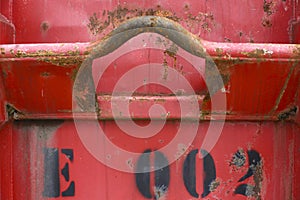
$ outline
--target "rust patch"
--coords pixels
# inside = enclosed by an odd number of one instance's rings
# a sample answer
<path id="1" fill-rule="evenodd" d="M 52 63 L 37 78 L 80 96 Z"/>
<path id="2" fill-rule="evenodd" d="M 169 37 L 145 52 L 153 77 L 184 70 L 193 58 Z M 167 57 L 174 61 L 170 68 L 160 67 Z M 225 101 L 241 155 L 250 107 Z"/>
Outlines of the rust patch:
<path id="1" fill-rule="evenodd" d="M 30 53 L 24 51 L 11 49 L 10 52 L 13 55 L 17 58 L 37 58 L 38 61 L 41 61 L 53 64 L 54 65 L 60 66 L 79 65 L 82 63 L 86 56 L 80 55 L 80 51 L 76 48 L 73 50 L 71 50 L 66 53 L 57 53 L 50 50 L 39 50 L 34 52 L 30 52 Z M 90 52 L 87 51 L 83 53 L 86 55 Z"/>
<path id="2" fill-rule="evenodd" d="M 205 13 L 199 12 L 198 15 L 195 16 L 190 13 L 187 14 L 187 19 L 183 21 L 187 24 L 187 27 L 197 27 L 200 23 L 201 28 L 205 31 L 207 32 L 211 32 L 214 25 L 214 18 L 213 14 L 209 13 Z"/>
<path id="3" fill-rule="evenodd" d="M 275 13 L 275 2 L 272 1 L 268 2 L 265 0 L 264 1 L 263 6 L 264 14 L 265 12 L 267 16 L 269 16 Z"/>
<path id="4" fill-rule="evenodd" d="M 267 16 L 269 16 L 275 13 L 276 12 L 275 5 L 276 7 L 276 3 L 272 1 L 268 2 L 265 0 L 264 1 L 263 7 L 264 11 L 264 14 L 265 12 Z"/>
<path id="5" fill-rule="evenodd" d="M 163 73 L 162 78 L 163 80 L 167 80 L 168 74 L 168 64 L 165 60 L 163 63 L 163 68 L 164 66 L 163 70 L 162 75 Z"/>
<path id="6" fill-rule="evenodd" d="M 173 61 L 173 68 L 180 72 L 182 72 L 183 66 L 178 67 L 177 64 L 177 57 L 176 57 L 178 50 L 178 46 L 174 43 L 169 44 L 171 43 L 169 41 L 163 40 L 159 37 L 158 36 L 157 41 L 158 43 L 162 43 L 166 49 L 164 52 L 163 62 L 163 66 L 166 67 L 170 66 L 169 65 L 167 59 L 167 57 L 170 57 Z M 167 69 L 168 68 L 165 68 L 165 73 Z"/>
<path id="7" fill-rule="evenodd" d="M 247 63 L 245 62 L 249 62 L 250 61 L 242 60 L 239 58 L 233 58 L 225 56 L 221 57 L 220 59 L 220 57 L 212 59 L 215 61 L 216 65 L 217 66 L 219 71 L 222 73 L 229 73 L 230 66 L 231 67 L 237 65 Z"/>
<path id="8" fill-rule="evenodd" d="M 231 161 L 230 164 L 231 165 L 236 166 L 238 168 L 243 167 L 245 165 L 246 161 L 246 155 L 243 149 L 239 149 L 233 156 Z"/>
<path id="9" fill-rule="evenodd" d="M 164 52 L 164 66 L 167 66 L 168 65 L 167 61 L 166 56 L 168 56 L 173 59 L 173 67 L 176 68 L 177 64 L 177 59 L 176 55 L 178 50 L 178 46 L 174 43 L 172 43 L 169 48 L 167 48 Z"/>
<path id="10" fill-rule="evenodd" d="M 46 50 L 39 50 L 35 52 L 29 53 L 28 53 L 24 51 L 18 50 L 14 51 L 12 48 L 10 51 L 10 53 L 13 55 L 18 58 L 36 57 L 51 56 L 56 56 L 61 54 L 53 53 L 55 52 L 48 50 L 50 51 Z"/>
<path id="11" fill-rule="evenodd" d="M 154 99 L 154 102 L 161 103 L 165 103 L 166 101 L 167 100 L 162 98 L 161 98 Z"/>
<path id="12" fill-rule="evenodd" d="M 11 73 L 11 64 L 7 63 L 8 64 L 4 64 L 3 63 L 2 68 L 1 70 L 4 78 L 7 78 L 8 74 Z"/>
<path id="13" fill-rule="evenodd" d="M 134 169 L 135 167 L 134 163 L 133 162 L 132 158 L 131 158 L 127 160 L 127 164 L 130 169 Z"/>
<path id="14" fill-rule="evenodd" d="M 272 27 L 272 21 L 271 20 L 267 18 L 263 18 L 262 23 L 262 24 L 264 27 L 268 27 L 268 28 Z"/>
<path id="15" fill-rule="evenodd" d="M 248 52 L 241 52 L 242 55 L 244 55 L 249 58 L 255 58 L 257 63 L 264 62 L 266 61 L 266 58 L 264 57 L 271 57 L 273 53 L 272 51 L 269 51 L 265 49 L 255 49 L 255 50 Z"/>
<path id="16" fill-rule="evenodd" d="M 213 70 L 207 70 L 206 73 L 206 77 L 210 77 L 213 81 L 214 76 L 222 75 L 221 76 L 225 87 L 230 81 L 230 77 L 232 73 L 232 70 L 234 66 L 248 62 L 250 61 L 242 60 L 239 58 L 232 58 L 230 54 L 226 54 L 224 55 L 220 53 L 223 53 L 223 50 L 219 48 L 214 51 L 216 51 L 218 55 L 217 56 L 219 57 L 214 57 L 213 60 L 215 64 L 218 69 L 218 73 L 216 74 L 217 73 Z M 202 107 L 203 109 L 210 100 L 210 94 L 207 93 L 204 98 Z M 216 91 L 220 89 L 222 89 L 217 87 L 215 90 Z M 205 115 L 209 113 L 203 112 L 203 115 Z"/>
<path id="17" fill-rule="evenodd" d="M 215 50 L 216 52 L 218 57 L 222 57 L 223 53 L 223 49 L 221 48 L 216 48 Z"/>
<path id="18" fill-rule="evenodd" d="M 155 185 L 154 190 L 155 199 L 158 200 L 163 200 L 167 199 L 167 186 L 161 185 L 163 186 L 157 187 Z"/>
<path id="19" fill-rule="evenodd" d="M 112 156 L 109 154 L 107 154 L 106 157 L 107 160 L 110 160 Z"/>
<path id="20" fill-rule="evenodd" d="M 271 15 L 273 15 L 276 11 L 275 7 L 276 3 L 272 1 L 268 2 L 265 0 L 264 1 L 263 6 L 264 16 L 262 20 L 262 26 L 269 28 L 272 27 Z"/>
<path id="21" fill-rule="evenodd" d="M 266 52 L 262 49 L 256 49 L 250 52 L 244 52 L 240 53 L 248 57 L 253 58 L 258 58 L 263 57 L 263 56 L 265 53 Z"/>
<path id="22" fill-rule="evenodd" d="M 19 110 L 17 109 L 12 105 L 10 104 L 6 104 L 6 111 L 8 115 L 8 117 L 13 119 L 18 120 L 20 117 L 21 116 L 25 115 Z"/>
<path id="23" fill-rule="evenodd" d="M 278 119 L 281 120 L 285 120 L 290 118 L 291 117 L 296 115 L 298 108 L 295 106 L 292 107 L 287 109 L 282 112 L 278 115 Z"/>
<path id="24" fill-rule="evenodd" d="M 209 191 L 212 192 L 213 192 L 217 189 L 220 184 L 220 180 L 217 179 L 213 181 L 209 184 Z"/>
<path id="25" fill-rule="evenodd" d="M 263 175 L 263 164 L 261 160 L 260 162 L 258 162 L 256 166 L 252 165 L 249 166 L 249 167 L 253 172 L 253 179 L 254 185 L 250 184 L 241 184 L 238 188 L 242 191 L 235 191 L 235 194 L 241 194 L 246 196 L 250 199 L 261 200 L 262 192 Z"/>
<path id="26" fill-rule="evenodd" d="M 24 58 L 33 57 L 31 58 L 38 57 L 43 57 L 60 56 L 66 56 L 66 54 L 62 52 L 63 53 L 52 52 L 54 51 L 48 50 L 38 50 L 34 52 L 30 52 L 30 53 L 20 50 L 16 50 L 12 49 L 11 48 L 10 53 L 13 55 L 18 58 Z M 75 46 L 75 49 L 67 52 L 67 55 L 74 56 L 79 56 L 80 54 L 79 50 Z M 84 54 L 86 54 L 90 53 L 86 51 Z"/>
<path id="27" fill-rule="evenodd" d="M 101 28 L 102 30 L 104 25 L 101 25 L 101 23 L 96 14 L 95 12 L 89 19 L 89 24 L 87 25 L 92 34 L 95 35 L 98 33 L 99 29 L 101 30 Z"/>
<path id="28" fill-rule="evenodd" d="M 114 28 L 126 20 L 136 17 L 143 16 L 155 16 L 164 17 L 170 19 L 174 21 L 179 22 L 191 30 L 195 28 L 200 28 L 205 31 L 210 32 L 214 24 L 214 18 L 213 14 L 200 12 L 196 15 L 191 14 L 189 10 L 189 6 L 185 5 L 183 9 L 184 16 L 180 18 L 173 12 L 169 10 L 165 10 L 159 5 L 153 8 L 146 9 L 136 8 L 130 8 L 119 6 L 112 11 L 108 10 L 103 10 L 102 13 L 93 13 L 93 15 L 89 17 L 89 22 L 87 26 L 91 33 L 91 34 L 95 36 L 99 34 L 105 33 L 110 30 L 109 27 Z"/>
<path id="29" fill-rule="evenodd" d="M 0 48 L 0 55 L 5 55 L 5 49 L 4 48 Z"/>
<path id="30" fill-rule="evenodd" d="M 174 58 L 174 61 L 176 61 L 176 55 L 178 50 L 178 46 L 177 45 L 173 43 L 169 48 L 164 51 L 164 53 L 173 58 Z"/>
<path id="31" fill-rule="evenodd" d="M 230 75 L 229 70 L 221 70 L 218 68 L 219 69 L 218 71 L 214 70 L 206 70 L 205 72 L 206 82 L 212 83 L 211 84 L 212 87 L 210 92 L 207 91 L 203 100 L 202 108 L 205 108 L 210 100 L 211 96 L 217 92 L 218 90 L 222 89 L 223 85 L 225 86 L 230 80 Z M 218 83 L 218 77 L 220 76 L 220 74 L 223 82 L 223 84 L 219 83 L 220 84 L 212 84 L 214 83 Z M 202 111 L 202 117 L 203 117 L 208 114 L 210 114 L 203 110 Z"/>
<path id="32" fill-rule="evenodd" d="M 50 63 L 57 66 L 73 66 L 75 65 L 80 66 L 84 59 L 84 57 L 80 56 L 68 57 L 70 56 L 60 56 L 58 57 L 46 57 L 38 59 L 40 61 L 41 61 L 45 62 Z"/>
<path id="33" fill-rule="evenodd" d="M 96 35 L 103 32 L 110 26 L 113 28 L 117 27 L 119 24 L 131 18 L 141 16 L 158 16 L 165 17 L 171 19 L 178 22 L 178 18 L 174 14 L 169 11 L 162 10 L 161 11 L 159 6 L 158 5 L 157 10 L 151 9 L 137 9 L 139 8 L 130 9 L 119 5 L 117 8 L 111 11 L 107 10 L 104 10 L 101 14 L 99 13 L 95 13 L 89 18 L 89 22 L 87 26 L 92 34 Z"/>
<path id="34" fill-rule="evenodd" d="M 41 75 L 43 77 L 49 77 L 50 75 L 50 73 L 48 72 L 42 72 Z"/>
<path id="35" fill-rule="evenodd" d="M 42 32 L 44 32 L 48 31 L 49 27 L 50 27 L 49 22 L 45 21 L 41 23 L 40 28 Z"/>
<path id="36" fill-rule="evenodd" d="M 253 175 L 255 186 L 253 188 L 253 195 L 256 199 L 257 200 L 261 200 L 261 191 L 263 179 L 263 164 L 261 160 L 259 164 L 254 167 L 252 166 L 249 167 L 253 167 L 254 175 Z"/>
<path id="37" fill-rule="evenodd" d="M 178 70 L 177 67 L 177 57 L 176 57 L 178 49 L 178 46 L 174 43 L 167 40 L 162 39 L 159 37 L 158 36 L 156 43 L 158 44 L 162 44 L 166 50 L 164 51 L 163 62 L 162 64 L 164 68 L 163 67 L 162 78 L 163 80 L 167 80 L 168 74 L 168 67 L 170 67 L 167 57 L 170 57 L 173 61 L 173 68 Z"/>
<path id="38" fill-rule="evenodd" d="M 296 58 L 300 59 L 300 45 L 298 45 L 293 49 L 293 53 L 291 54 L 293 54 L 293 58 L 294 58 L 298 59 Z"/>
<path id="39" fill-rule="evenodd" d="M 79 68 L 80 70 L 80 65 L 76 65 L 78 66 L 74 69 L 72 71 L 70 75 L 71 80 L 75 81 Z"/>
<path id="40" fill-rule="evenodd" d="M 220 57 L 214 58 L 213 59 L 213 60 L 215 64 L 218 69 L 218 71 L 212 70 L 207 70 L 206 73 L 206 77 L 212 78 L 219 75 L 220 74 L 222 78 L 224 85 L 228 84 L 230 80 L 231 71 L 231 67 L 238 64 L 242 63 L 246 62 L 245 61 L 238 59 L 232 59 L 230 55 L 226 55 L 221 58 Z M 220 54 L 221 51 L 222 50 L 218 50 Z M 221 88 L 216 88 L 216 90 L 217 90 Z"/>
<path id="41" fill-rule="evenodd" d="M 249 183 L 246 187 L 245 195 L 248 197 L 253 196 L 255 195 L 254 188 L 254 186 L 253 185 L 249 185 Z"/>
<path id="42" fill-rule="evenodd" d="M 151 100 L 147 98 L 142 98 L 137 100 L 140 102 L 149 102 Z"/>
<path id="43" fill-rule="evenodd" d="M 224 37 L 224 41 L 229 43 L 232 42 L 231 39 L 230 39 L 226 37 Z"/>
<path id="44" fill-rule="evenodd" d="M 4 78 L 7 78 L 8 74 L 6 70 L 3 68 L 2 69 L 2 73 Z"/>
<path id="45" fill-rule="evenodd" d="M 190 151 L 194 148 L 194 145 L 187 146 L 184 144 L 178 144 L 177 147 L 177 152 L 175 154 L 175 158 L 176 156 L 177 160 L 179 160 L 186 157 Z"/>
<path id="46" fill-rule="evenodd" d="M 79 52 L 78 47 L 75 47 L 75 50 L 71 50 L 67 51 L 67 54 L 71 56 L 79 56 L 80 54 L 80 50 Z"/>

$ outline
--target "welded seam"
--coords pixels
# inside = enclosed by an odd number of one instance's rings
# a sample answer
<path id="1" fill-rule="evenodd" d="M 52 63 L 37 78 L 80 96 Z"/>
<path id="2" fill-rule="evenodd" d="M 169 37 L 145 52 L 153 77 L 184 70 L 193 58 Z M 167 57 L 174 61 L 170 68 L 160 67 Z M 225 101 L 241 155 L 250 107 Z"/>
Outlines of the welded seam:
<path id="1" fill-rule="evenodd" d="M 292 75 L 295 68 L 297 64 L 297 62 L 296 62 L 294 63 L 293 63 L 292 67 L 291 67 L 287 77 L 281 90 L 280 89 L 280 93 L 277 98 L 275 102 L 275 103 L 274 107 L 271 110 L 269 114 L 269 115 L 274 114 L 275 111 L 277 110 L 282 98 L 284 94 L 290 79 L 291 79 L 291 75 Z"/>

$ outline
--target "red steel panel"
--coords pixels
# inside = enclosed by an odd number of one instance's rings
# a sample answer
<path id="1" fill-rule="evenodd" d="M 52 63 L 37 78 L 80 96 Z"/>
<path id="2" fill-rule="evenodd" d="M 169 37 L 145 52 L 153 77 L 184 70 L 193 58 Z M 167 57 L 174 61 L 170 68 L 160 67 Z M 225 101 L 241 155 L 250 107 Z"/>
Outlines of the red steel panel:
<path id="1" fill-rule="evenodd" d="M 1 125 L 0 130 L 0 155 L 1 153 L 0 160 L 0 178 L 1 176 L 0 185 L 0 191 L 1 189 L 0 195 L 1 199 L 13 199 L 13 183 L 14 185 L 13 178 L 13 160 L 12 162 L 13 156 L 13 140 L 12 123 L 8 123 L 4 125 Z"/>
<path id="2" fill-rule="evenodd" d="M 266 118 L 275 119 L 283 111 L 297 104 L 293 103 L 299 98 L 297 91 L 299 90 L 299 68 L 296 64 L 299 58 L 298 45 L 260 44 L 238 44 L 214 43 L 203 41 L 203 45 L 214 60 L 220 71 L 226 79 L 225 89 L 231 91 L 226 93 L 229 118 L 240 115 L 236 118 L 250 118 L 255 115 L 254 119 L 262 119 Z M 23 111 L 19 118 L 39 118 L 44 116 L 72 118 L 71 89 L 78 70 L 87 53 L 88 44 L 38 44 L 27 47 L 23 45 L 3 45 L 4 52 L 1 63 L 5 88 L 9 88 L 6 92 L 8 102 L 18 110 Z M 140 60 L 121 57 L 108 67 L 98 85 L 103 85 L 96 90 L 98 94 L 109 94 L 120 77 L 129 70 L 142 63 L 147 61 L 147 54 L 144 50 L 133 52 L 137 55 L 145 56 Z M 178 56 L 177 65 L 185 64 L 183 70 L 185 76 L 197 93 L 203 94 L 205 87 L 200 75 L 192 71 L 192 66 L 185 65 L 186 61 Z M 156 86 L 140 88 L 140 93 L 144 94 L 169 93 L 168 90 Z M 202 110 L 209 110 L 210 104 L 208 102 L 202 105 Z M 161 51 L 160 58 L 157 62 L 163 62 L 164 53 Z M 123 62 L 127 63 L 124 67 Z"/>
<path id="3" fill-rule="evenodd" d="M 297 199 L 300 194 L 300 136 L 300 95 L 300 45 L 300 6 L 297 0 L 283 1 L 279 0 L 267 1 L 201 1 L 193 0 L 181 1 L 78 1 L 55 0 L 50 1 L 10 0 L 0 2 L 0 199 L 158 199 L 292 199 Z M 216 84 L 218 77 L 222 79 L 222 86 Z"/>
<path id="4" fill-rule="evenodd" d="M 54 1 L 14 0 L 10 0 L 5 2 L 1 2 L 1 10 L 7 19 L 13 23 L 15 27 L 15 43 L 74 42 L 86 42 L 108 33 L 121 22 L 128 17 L 137 16 L 148 14 L 154 14 L 166 16 L 177 20 L 190 31 L 200 37 L 212 41 L 222 42 L 226 41 L 229 42 L 282 43 L 299 43 L 298 30 L 299 32 L 299 2 L 295 0 L 287 1 L 276 0 L 270 1 L 259 1 L 243 2 L 238 0 L 230 1 L 203 1 L 191 0 L 179 2 L 167 1 L 143 1 L 137 2 L 133 0 L 119 1 L 83 1 L 79 0 L 71 1 L 64 1 L 58 0 Z M 10 43 L 4 40 L 0 43 Z M 92 34 L 98 32 L 98 34 Z"/>
<path id="5" fill-rule="evenodd" d="M 52 184 L 58 184 L 60 192 L 55 199 L 64 199 L 62 193 L 74 181 L 75 185 L 74 194 L 69 194 L 75 199 L 146 199 L 140 190 L 150 190 L 153 197 L 160 190 L 155 190 L 155 173 L 151 172 L 150 176 L 151 180 L 139 189 L 136 184 L 136 178 L 137 174 L 121 172 L 107 167 L 93 157 L 84 147 L 78 137 L 73 123 L 69 121 L 65 122 L 59 121 L 53 122 L 41 121 L 39 122 L 19 122 L 14 125 L 14 163 L 13 167 L 14 179 L 14 199 L 47 199 L 43 194 L 54 195 L 54 191 L 48 191 Z M 209 187 L 211 192 L 203 199 L 248 199 L 239 194 L 234 194 L 238 187 L 243 184 L 249 184 L 247 192 L 254 194 L 251 199 L 297 199 L 297 183 L 293 187 L 294 174 L 297 169 L 297 160 L 293 158 L 297 153 L 296 142 L 299 138 L 299 128 L 291 124 L 281 123 L 227 122 L 220 139 L 210 154 L 213 158 L 216 174 L 213 184 Z M 170 184 L 166 186 L 168 192 L 160 194 L 167 199 L 193 199 L 191 185 L 184 186 L 184 165 L 189 153 L 196 149 L 200 149 L 203 137 L 209 123 L 204 121 L 199 127 L 198 133 L 193 143 L 181 158 L 170 164 L 169 169 Z M 111 140 L 123 148 L 142 153 L 149 148 L 153 150 L 165 144 L 178 127 L 179 121 L 168 122 L 166 127 L 154 137 L 150 139 L 136 141 L 128 140 L 128 136 L 117 128 L 116 124 L 112 122 L 100 122 L 108 136 L 115 139 Z M 45 187 L 45 175 L 49 169 L 45 165 L 45 151 L 47 149 L 57 149 L 59 167 L 57 169 L 58 182 L 53 181 Z M 197 154 L 195 163 L 191 162 L 189 165 L 196 164 L 196 190 L 200 199 L 204 189 L 203 181 L 208 171 L 204 171 L 204 164 Z M 260 170 L 256 170 L 254 174 L 242 181 L 238 182 L 246 173 L 249 168 L 249 151 L 258 152 L 261 160 Z M 134 170 L 137 165 L 137 160 L 119 157 L 123 161 L 128 160 L 128 167 Z M 69 180 L 64 179 L 62 170 L 66 165 L 68 162 L 69 174 Z M 63 153 L 63 149 L 72 150 L 72 159 Z M 47 180 L 55 178 L 56 174 L 52 172 Z M 99 151 L 105 151 L 105 147 L 99 145 Z M 178 151 L 184 151 L 184 146 L 178 146 Z M 50 162 L 46 164 L 54 167 L 55 162 Z M 108 153 L 107 157 L 108 161 L 113 156 Z M 154 155 L 150 159 L 155 159 Z"/>

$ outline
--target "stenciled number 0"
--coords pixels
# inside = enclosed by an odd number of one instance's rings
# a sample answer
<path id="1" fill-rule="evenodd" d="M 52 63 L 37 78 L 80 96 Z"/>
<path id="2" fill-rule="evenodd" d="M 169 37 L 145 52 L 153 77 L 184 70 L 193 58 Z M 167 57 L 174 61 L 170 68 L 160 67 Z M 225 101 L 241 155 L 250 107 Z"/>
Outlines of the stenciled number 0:
<path id="1" fill-rule="evenodd" d="M 155 188 L 154 192 L 155 196 L 155 199 L 157 199 L 165 194 L 169 186 L 170 178 L 170 171 L 167 158 L 159 151 L 154 151 L 154 169 L 158 169 L 154 171 L 155 181 Z M 146 150 L 139 158 L 137 162 L 137 171 L 144 171 L 144 173 L 136 173 L 135 176 L 136 181 L 136 185 L 140 193 L 146 198 L 153 198 L 151 193 L 150 178 L 150 166 L 151 168 L 150 159 L 150 154 L 151 150 Z M 198 198 L 199 196 L 196 190 L 196 155 L 199 151 L 197 149 L 190 151 L 185 159 L 183 167 L 182 175 L 185 187 L 191 196 Z M 209 187 L 212 182 L 216 180 L 216 170 L 213 158 L 206 150 L 201 149 L 200 151 L 204 157 L 203 160 L 203 168 L 205 175 L 203 182 L 203 192 L 201 195 L 202 198 L 207 196 L 210 192 Z M 162 168 L 161 166 L 166 166 Z"/>
<path id="2" fill-rule="evenodd" d="M 157 169 L 154 171 L 155 181 L 154 194 L 154 198 L 157 199 L 165 195 L 169 186 L 170 178 L 170 171 L 167 158 L 162 153 L 158 151 L 154 151 L 154 169 Z M 150 156 L 151 150 L 147 150 L 138 158 L 136 170 L 143 173 L 135 173 L 135 177 L 136 185 L 140 193 L 146 198 L 153 198 L 153 195 L 151 194 L 150 177 L 151 166 L 150 161 Z M 182 176 L 184 183 L 186 189 L 192 197 L 198 198 L 199 196 L 196 190 L 196 156 L 198 152 L 198 149 L 194 149 L 188 153 L 184 161 L 183 167 Z M 203 191 L 200 198 L 203 198 L 210 194 L 210 186 L 216 179 L 216 169 L 214 161 L 212 156 L 205 150 L 201 149 L 200 151 L 203 157 L 203 169 L 205 176 L 203 180 Z M 240 178 L 238 182 L 242 182 L 252 176 L 260 165 L 261 163 L 261 158 L 258 152 L 254 150 L 247 150 L 249 165 L 247 173 L 241 178 Z M 240 194 L 246 196 L 252 195 L 246 192 L 246 188 L 250 186 L 247 184 L 241 184 L 236 188 L 234 194 Z M 254 188 L 258 186 L 252 186 Z"/>

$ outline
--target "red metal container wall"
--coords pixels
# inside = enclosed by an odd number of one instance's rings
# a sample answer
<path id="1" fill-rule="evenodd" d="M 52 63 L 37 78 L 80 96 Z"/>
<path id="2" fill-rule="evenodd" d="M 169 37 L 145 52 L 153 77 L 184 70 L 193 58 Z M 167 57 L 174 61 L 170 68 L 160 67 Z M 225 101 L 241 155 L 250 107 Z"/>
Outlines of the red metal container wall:
<path id="1" fill-rule="evenodd" d="M 49 122 L 41 121 L 33 123 L 23 122 L 14 124 L 14 134 L 10 133 L 6 133 L 13 142 L 13 169 L 7 168 L 3 178 L 12 181 L 12 194 L 15 199 L 42 199 L 44 189 L 44 152 L 45 148 L 59 148 L 59 169 L 63 169 L 66 163 L 69 163 L 69 170 L 70 177 L 67 182 L 61 174 L 60 176 L 60 188 L 63 193 L 73 180 L 75 183 L 75 193 L 72 199 L 81 199 L 85 198 L 94 199 L 117 199 L 121 198 L 146 199 L 137 190 L 134 174 L 120 172 L 106 167 L 93 158 L 84 148 L 74 132 L 74 125 L 70 122 Z M 266 199 L 282 199 L 297 198 L 296 188 L 292 187 L 295 179 L 289 175 L 295 173 L 293 166 L 298 162 L 291 157 L 300 155 L 297 151 L 299 144 L 295 141 L 299 128 L 292 126 L 287 129 L 285 124 L 279 123 L 266 123 L 262 124 L 254 123 L 229 123 L 226 124 L 219 142 L 211 153 L 215 161 L 217 175 L 216 188 L 208 198 L 241 199 L 248 199 L 239 195 L 235 195 L 234 190 L 241 184 L 237 181 L 246 173 L 248 166 L 246 165 L 240 168 L 231 163 L 231 159 L 235 152 L 239 151 L 246 152 L 251 147 L 258 151 L 262 157 L 263 161 L 263 174 L 253 176 L 241 183 L 253 185 L 257 183 L 258 180 L 262 181 L 261 195 Z M 184 157 L 170 165 L 170 176 L 171 180 L 167 198 L 174 199 L 187 199 L 192 197 L 185 188 L 183 183 L 181 170 L 183 169 Z M 201 168 L 202 162 L 200 159 L 196 161 L 197 170 L 197 191 L 200 195 L 203 191 Z M 61 153 L 61 149 L 72 149 L 74 153 L 74 157 L 72 163 L 65 155 Z M 2 194 L 4 199 L 9 199 L 9 191 L 6 191 L 8 185 L 2 185 L 4 191 Z M 201 134 L 198 135 L 191 149 L 198 149 Z M 106 123 L 106 130 L 115 132 L 114 124 Z M 199 132 L 200 133 L 207 128 L 208 122 L 201 125 Z M 166 129 L 170 132 L 174 127 L 174 123 L 170 123 Z M 235 148 L 231 143 L 232 137 L 238 141 Z M 11 177 L 6 173 L 11 170 Z M 143 151 L 143 146 L 138 147 Z M 59 194 L 61 199 L 65 198 Z M 240 133 L 236 134 L 237 129 Z M 51 139 L 47 138 L 50 134 Z M 269 138 L 266 142 L 265 138 Z"/>
<path id="2" fill-rule="evenodd" d="M 0 52 L 0 64 L 1 70 L 0 83 L 0 199 L 193 199 L 296 199 L 300 194 L 299 132 L 300 76 L 299 70 L 300 50 L 299 24 L 300 10 L 298 1 L 186 1 L 182 2 L 170 1 L 0 1 Z M 149 180 L 140 181 L 138 173 L 127 173 L 113 169 L 98 161 L 81 141 L 73 120 L 72 99 L 72 91 L 77 72 L 93 47 L 102 42 L 101 38 L 130 18 L 142 15 L 150 15 L 167 18 L 175 21 L 200 38 L 203 46 L 216 64 L 224 81 L 224 87 L 208 99 L 204 77 L 199 76 L 192 65 L 182 56 L 169 54 L 165 51 L 141 49 L 120 56 L 109 65 L 96 88 L 99 123 L 109 138 L 122 149 L 138 152 L 142 155 L 144 151 L 159 149 L 171 141 L 181 123 L 177 100 L 170 97 L 170 91 L 163 87 L 153 86 L 139 88 L 137 94 L 130 99 L 132 114 L 124 117 L 135 118 L 137 124 L 144 126 L 150 122 L 148 108 L 155 104 L 163 106 L 170 114 L 165 126 L 157 135 L 143 140 L 130 137 L 112 120 L 114 116 L 111 108 L 113 87 L 123 75 L 138 65 L 149 62 L 163 63 L 168 62 L 171 66 L 182 65 L 181 72 L 197 93 L 203 114 L 200 121 L 196 138 L 188 149 L 179 145 L 178 151 L 185 151 L 182 157 L 169 165 L 166 174 L 160 174 L 156 171 L 149 173 Z M 218 142 L 209 154 L 211 158 L 208 171 L 206 167 L 208 161 L 199 158 L 204 135 L 210 122 L 218 123 L 218 116 L 222 113 L 211 113 L 211 99 L 217 99 L 221 93 L 226 93 L 227 100 L 226 121 Z M 208 173 L 215 173 L 216 178 L 208 184 L 204 181 Z M 134 169 L 139 161 L 128 158 L 128 166 Z M 148 160 L 153 164 L 159 155 L 153 152 Z M 88 120 L 85 128 L 89 134 L 89 114 L 83 115 Z M 254 165 L 255 169 L 252 174 L 242 179 Z M 189 124 L 184 124 L 187 135 L 190 129 Z M 124 86 L 124 90 L 131 88 L 129 83 Z M 187 180 L 195 178 L 194 185 Z M 169 179 L 164 184 L 155 183 Z M 255 154 L 255 162 L 250 161 Z M 181 82 L 175 84 L 180 88 Z"/>
<path id="3" fill-rule="evenodd" d="M 203 2 L 190 0 L 181 2 L 163 1 L 141 1 L 137 2 L 133 1 L 83 1 L 79 0 L 73 1 L 11 1 L 1 2 L 1 12 L 15 28 L 14 39 L 14 43 L 67 42 L 87 42 L 97 38 L 91 34 L 99 28 L 98 32 L 108 33 L 116 25 L 121 21 L 125 20 L 125 15 L 134 16 L 149 13 L 153 13 L 165 15 L 179 20 L 183 26 L 193 33 L 208 41 L 227 42 L 283 43 L 299 43 L 299 7 L 298 2 L 293 0 L 285 1 L 249 1 L 245 2 L 241 1 L 207 1 Z M 111 14 L 111 20 L 109 26 L 100 28 L 108 18 Z M 11 31 L 3 29 L 5 31 L 1 35 L 11 37 Z M 11 43 L 11 40 L 2 40 L 1 43 Z M 93 18 L 95 13 L 96 18 Z"/>

